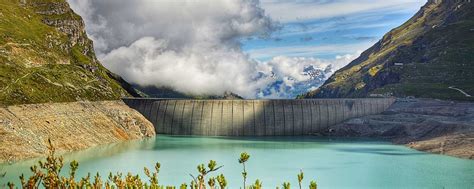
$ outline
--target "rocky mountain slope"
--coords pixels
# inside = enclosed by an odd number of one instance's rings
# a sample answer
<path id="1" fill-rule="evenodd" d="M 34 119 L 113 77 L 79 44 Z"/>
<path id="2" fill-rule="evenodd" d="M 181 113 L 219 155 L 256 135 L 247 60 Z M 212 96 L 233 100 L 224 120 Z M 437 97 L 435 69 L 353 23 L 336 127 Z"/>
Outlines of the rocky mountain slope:
<path id="1" fill-rule="evenodd" d="M 402 144 L 415 149 L 428 152 L 453 156 L 470 159 L 474 159 L 474 103 L 470 102 L 458 102 L 424 99 L 419 99 L 407 100 L 399 99 L 387 110 L 381 114 L 367 116 L 351 119 L 341 124 L 331 127 L 327 133 L 328 136 L 349 137 L 362 137 L 381 138 L 390 140 L 397 144 Z"/>
<path id="2" fill-rule="evenodd" d="M 430 0 L 410 20 L 386 34 L 379 42 L 361 54 L 361 56 L 331 76 L 322 87 L 305 95 L 304 98 L 363 97 L 386 94 L 401 97 L 409 96 L 448 99 L 467 100 L 474 100 L 461 92 L 452 88 L 460 89 L 466 93 L 474 96 L 474 2 L 469 0 Z"/>
<path id="3" fill-rule="evenodd" d="M 65 152 L 84 149 L 90 147 L 109 143 L 155 136 L 154 126 L 139 113 L 125 105 L 122 101 L 101 101 L 99 102 L 78 102 L 34 104 L 10 106 L 5 108 L 0 108 L 0 164 L 3 162 L 9 162 L 44 155 L 47 151 L 47 140 L 51 139 L 55 147 L 61 152 Z"/>
<path id="4" fill-rule="evenodd" d="M 74 13 L 65 0 L 0 0 L 0 105 L 53 102 L 64 102 L 82 100 L 109 100 L 118 99 L 123 96 L 137 95 L 133 89 L 123 80 L 106 69 L 101 65 L 95 56 L 92 41 L 87 38 L 81 17 Z"/>

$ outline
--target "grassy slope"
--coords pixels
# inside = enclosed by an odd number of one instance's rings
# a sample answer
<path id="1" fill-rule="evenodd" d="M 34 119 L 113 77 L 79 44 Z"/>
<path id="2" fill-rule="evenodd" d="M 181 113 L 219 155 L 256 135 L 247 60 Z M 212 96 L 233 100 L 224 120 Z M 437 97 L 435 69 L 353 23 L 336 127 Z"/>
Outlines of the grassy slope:
<path id="1" fill-rule="evenodd" d="M 43 20 L 81 21 L 79 16 L 75 14 L 67 7 L 67 12 L 59 14 L 47 15 L 36 13 L 55 7 L 48 3 L 65 3 L 65 0 L 43 0 L 27 1 L 42 5 L 40 6 L 20 5 L 20 0 L 0 0 L 0 105 L 53 102 L 63 102 L 81 100 L 107 100 L 118 99 L 123 96 L 129 96 L 129 94 L 121 85 L 126 84 L 103 67 L 97 60 L 92 49 L 92 43 L 83 32 L 79 34 L 83 42 L 74 44 L 66 33 L 61 32 L 55 27 L 46 25 Z M 79 32 L 82 28 L 76 28 Z"/>
<path id="2" fill-rule="evenodd" d="M 468 93 L 474 94 L 474 31 L 470 31 L 474 28 L 474 3 L 453 3 L 445 0 L 442 4 L 427 4 L 412 18 L 404 24 L 385 35 L 383 39 L 366 51 L 362 55 L 347 66 L 335 73 L 320 89 L 306 94 L 306 98 L 323 97 L 364 97 L 370 94 L 392 93 L 396 96 L 410 96 L 434 98 L 464 100 L 474 100 L 471 98 L 467 98 L 457 91 L 447 88 L 452 85 L 462 89 Z M 404 66 L 394 66 L 396 62 L 404 63 Z"/>

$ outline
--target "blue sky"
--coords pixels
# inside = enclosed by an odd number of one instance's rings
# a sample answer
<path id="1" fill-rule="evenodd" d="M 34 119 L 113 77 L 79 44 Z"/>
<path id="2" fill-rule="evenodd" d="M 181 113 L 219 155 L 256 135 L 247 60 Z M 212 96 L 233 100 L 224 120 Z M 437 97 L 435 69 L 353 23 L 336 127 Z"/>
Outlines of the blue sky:
<path id="1" fill-rule="evenodd" d="M 242 40 L 244 52 L 248 53 L 251 57 L 261 61 L 267 61 L 276 56 L 301 57 L 313 57 L 321 59 L 334 59 L 337 55 L 356 54 L 366 49 L 375 43 L 387 32 L 403 23 L 411 17 L 427 0 L 386 0 L 382 1 L 368 0 L 302 0 L 298 1 L 282 0 L 261 0 L 262 7 L 271 18 L 280 23 L 281 28 L 273 33 L 267 38 L 247 38 Z"/>

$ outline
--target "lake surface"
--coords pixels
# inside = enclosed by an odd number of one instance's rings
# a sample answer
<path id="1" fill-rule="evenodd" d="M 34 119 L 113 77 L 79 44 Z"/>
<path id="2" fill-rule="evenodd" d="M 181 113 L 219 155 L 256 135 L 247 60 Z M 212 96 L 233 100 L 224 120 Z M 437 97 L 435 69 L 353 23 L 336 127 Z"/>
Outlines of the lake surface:
<path id="1" fill-rule="evenodd" d="M 88 172 L 94 173 L 98 170 L 103 176 L 107 176 L 109 171 L 115 172 L 119 171 L 143 174 L 143 167 L 147 165 L 151 170 L 156 162 L 160 162 L 162 166 L 159 177 L 161 184 L 167 184 L 178 185 L 191 180 L 190 173 L 196 174 L 196 166 L 201 163 L 207 163 L 211 159 L 224 166 L 219 172 L 226 175 L 230 188 L 240 188 L 242 183 L 241 172 L 242 167 L 237 160 L 241 152 L 248 152 L 251 156 L 247 164 L 248 179 L 247 183 L 253 183 L 258 177 L 263 183 L 264 188 L 275 188 L 285 181 L 291 182 L 292 188 L 297 188 L 297 181 L 296 174 L 302 169 L 305 174 L 304 184 L 306 187 L 311 179 L 317 180 L 318 188 L 470 188 L 474 188 L 474 161 L 416 151 L 403 146 L 393 145 L 387 142 L 358 139 L 337 139 L 310 137 L 277 137 L 255 138 L 219 138 L 159 136 L 155 138 L 103 146 L 73 153 L 65 154 L 65 164 L 74 159 L 79 161 L 79 175 L 84 176 Z M 29 167 L 38 160 L 28 160 L 9 165 L 2 165 L 7 174 L 6 178 L 0 181 L 13 180 L 18 182 L 18 175 L 29 172 Z M 67 167 L 63 172 L 68 172 Z"/>

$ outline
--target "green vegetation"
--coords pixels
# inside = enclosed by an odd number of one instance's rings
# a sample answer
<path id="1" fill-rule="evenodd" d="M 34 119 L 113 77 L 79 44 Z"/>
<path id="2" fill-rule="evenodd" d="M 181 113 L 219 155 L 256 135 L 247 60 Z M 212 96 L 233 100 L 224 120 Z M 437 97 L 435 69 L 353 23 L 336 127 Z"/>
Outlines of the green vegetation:
<path id="1" fill-rule="evenodd" d="M 47 188 L 95 188 L 93 189 L 105 188 L 109 189 L 118 188 L 122 189 L 129 188 L 170 189 L 175 189 L 175 186 L 164 186 L 159 183 L 160 164 L 156 163 L 153 172 L 145 167 L 143 172 L 147 177 L 143 179 L 138 175 L 130 173 L 125 175 L 122 173 L 109 173 L 107 180 L 97 173 L 92 177 L 90 172 L 86 177 L 76 179 L 76 173 L 79 167 L 78 161 L 73 161 L 69 164 L 70 170 L 68 176 L 61 176 L 61 172 L 64 165 L 64 161 L 61 155 L 56 157 L 54 148 L 49 139 L 48 154 L 46 161 L 39 161 L 37 165 L 33 165 L 30 169 L 33 175 L 26 179 L 24 175 L 20 175 L 21 188 L 38 188 L 42 187 Z M 220 174 L 215 177 L 211 177 L 207 178 L 209 174 L 217 172 L 222 166 L 218 166 L 216 161 L 210 160 L 207 166 L 201 164 L 197 166 L 198 176 L 191 175 L 192 179 L 189 183 L 189 189 L 225 189 L 228 185 L 224 175 Z M 246 173 L 245 164 L 249 159 L 250 155 L 242 152 L 238 162 L 243 165 L 243 188 L 248 189 L 262 189 L 262 182 L 257 179 L 254 184 L 248 187 L 246 185 L 247 171 Z M 301 171 L 297 176 L 300 189 L 302 188 L 303 172 Z M 311 181 L 309 185 L 309 189 L 317 189 L 317 185 L 315 181 Z M 281 186 L 285 189 L 290 189 L 290 182 L 284 182 Z M 188 184 L 184 183 L 178 188 L 183 189 L 188 189 Z M 7 185 L 11 189 L 17 187 L 10 181 Z"/>
<path id="2" fill-rule="evenodd" d="M 0 0 L 0 100 L 0 105 L 7 105 L 31 103 L 60 102 L 83 100 L 113 100 L 136 94 L 127 83 L 103 67 L 96 58 L 93 49 L 92 42 L 86 36 L 82 19 L 70 9 L 65 0 L 39 0 L 22 2 L 18 0 Z"/>
<path id="3" fill-rule="evenodd" d="M 245 162 L 247 162 L 250 157 L 250 155 L 246 153 L 241 153 L 241 155 L 238 161 L 239 161 L 239 163 L 243 165 L 243 170 L 242 174 L 243 178 L 243 188 L 246 188 L 246 182 L 247 174 L 245 166 Z"/>
<path id="4" fill-rule="evenodd" d="M 302 185 L 302 181 L 304 177 L 304 172 L 303 174 L 302 170 L 299 171 L 301 172 L 297 175 L 299 187 L 301 189 L 302 188 L 301 183 Z"/>
<path id="5" fill-rule="evenodd" d="M 466 1 L 443 1 L 439 4 L 429 1 L 424 7 L 409 20 L 401 26 L 389 32 L 377 43 L 366 51 L 357 59 L 331 76 L 321 88 L 305 95 L 306 98 L 321 97 L 366 97 L 372 94 L 380 94 L 391 93 L 395 96 L 400 97 L 413 96 L 417 97 L 459 100 L 474 100 L 458 92 L 447 87 L 454 86 L 461 89 L 469 94 L 474 95 L 474 52 L 474 14 L 474 4 Z"/>

